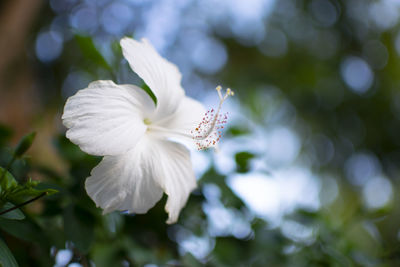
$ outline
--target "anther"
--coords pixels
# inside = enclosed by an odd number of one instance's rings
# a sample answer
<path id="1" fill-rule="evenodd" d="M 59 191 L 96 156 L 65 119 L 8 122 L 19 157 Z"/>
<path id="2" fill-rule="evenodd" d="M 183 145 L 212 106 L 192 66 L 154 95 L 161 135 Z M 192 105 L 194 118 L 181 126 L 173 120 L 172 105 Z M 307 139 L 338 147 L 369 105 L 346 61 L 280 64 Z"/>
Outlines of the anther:
<path id="1" fill-rule="evenodd" d="M 224 99 L 223 98 L 221 92 L 222 87 L 220 85 L 216 87 L 216 89 L 218 93 L 220 100 Z"/>

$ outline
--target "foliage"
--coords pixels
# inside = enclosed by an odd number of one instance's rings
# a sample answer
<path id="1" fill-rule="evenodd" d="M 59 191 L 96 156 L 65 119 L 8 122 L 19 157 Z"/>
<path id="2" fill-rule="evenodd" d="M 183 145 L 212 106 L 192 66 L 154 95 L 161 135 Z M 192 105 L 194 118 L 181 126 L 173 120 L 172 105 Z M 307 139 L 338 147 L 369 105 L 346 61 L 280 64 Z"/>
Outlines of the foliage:
<path id="1" fill-rule="evenodd" d="M 0 168 L 0 227 L 2 230 L 17 236 L 26 237 L 25 234 L 30 235 L 29 231 L 24 233 L 26 223 L 11 222 L 14 220 L 25 220 L 25 216 L 23 212 L 21 212 L 20 208 L 44 196 L 54 194 L 58 191 L 47 187 L 38 188 L 41 184 L 37 181 L 32 181 L 30 178 L 23 183 L 18 183 L 12 174 L 8 171 L 12 166 L 15 160 L 23 160 L 22 157 L 32 144 L 36 134 L 35 132 L 34 132 L 23 137 L 20 141 L 10 157 L 11 157 L 6 169 L 1 167 Z M 3 266 L 18 266 L 13 256 L 10 252 L 6 244 L 1 240 L 0 244 L 1 248 L 0 261 Z"/>

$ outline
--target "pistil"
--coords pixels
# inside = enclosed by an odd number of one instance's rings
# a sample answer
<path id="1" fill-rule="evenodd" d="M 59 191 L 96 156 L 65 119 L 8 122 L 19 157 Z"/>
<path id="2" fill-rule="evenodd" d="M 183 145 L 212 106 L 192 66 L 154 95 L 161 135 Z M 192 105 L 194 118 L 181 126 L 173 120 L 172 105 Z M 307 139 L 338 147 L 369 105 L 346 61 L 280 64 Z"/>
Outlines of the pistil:
<path id="1" fill-rule="evenodd" d="M 228 113 L 220 114 L 221 108 L 223 103 L 229 96 L 233 96 L 234 93 L 229 87 L 226 91 L 224 96 L 221 92 L 222 89 L 220 85 L 216 87 L 220 101 L 217 110 L 212 109 L 206 112 L 202 120 L 195 129 L 191 131 L 192 137 L 195 140 L 198 150 L 200 150 L 215 146 L 220 141 L 222 134 L 222 130 L 227 121 Z"/>

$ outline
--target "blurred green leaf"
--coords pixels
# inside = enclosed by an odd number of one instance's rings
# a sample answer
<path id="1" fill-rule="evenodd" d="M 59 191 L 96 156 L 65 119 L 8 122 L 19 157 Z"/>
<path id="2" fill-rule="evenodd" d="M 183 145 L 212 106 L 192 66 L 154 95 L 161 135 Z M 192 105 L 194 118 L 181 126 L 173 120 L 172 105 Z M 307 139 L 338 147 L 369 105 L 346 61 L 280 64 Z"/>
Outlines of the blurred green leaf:
<path id="1" fill-rule="evenodd" d="M 246 242 L 238 240 L 234 238 L 230 237 L 221 237 L 216 240 L 215 250 L 215 254 L 218 259 L 226 264 L 229 264 L 226 266 L 241 266 L 240 261 L 242 259 L 246 259 L 245 255 L 243 254 L 247 251 L 242 247 L 245 246 Z"/>
<path id="2" fill-rule="evenodd" d="M 80 150 L 78 146 L 74 144 L 68 139 L 64 135 L 60 135 L 55 141 L 54 144 L 56 147 L 58 151 L 65 161 L 71 164 L 72 165 L 77 165 L 81 168 L 84 166 L 90 168 L 91 166 L 89 165 L 97 165 L 101 158 L 101 157 L 92 156 L 85 153 L 81 150 Z"/>
<path id="3" fill-rule="evenodd" d="M 210 168 L 203 176 L 200 180 L 202 184 L 207 183 L 212 183 L 218 186 L 218 187 L 221 191 L 222 195 L 221 200 L 224 205 L 239 208 L 243 207 L 244 205 L 243 201 L 237 196 L 227 184 L 225 176 L 218 174 L 214 168 Z"/>
<path id="4" fill-rule="evenodd" d="M 104 267 L 113 266 L 117 264 L 115 263 L 121 260 L 119 253 L 120 252 L 120 248 L 118 242 L 110 247 L 110 244 L 104 243 L 96 243 L 93 247 L 92 251 L 93 251 L 92 255 L 94 263 L 99 267 Z"/>
<path id="5" fill-rule="evenodd" d="M 15 150 L 14 155 L 18 158 L 20 158 L 31 146 L 33 142 L 36 135 L 36 132 L 33 132 L 29 134 L 24 136 L 20 141 Z"/>
<path id="6" fill-rule="evenodd" d="M 84 56 L 88 58 L 90 60 L 95 64 L 108 70 L 112 71 L 111 67 L 100 53 L 95 46 L 91 37 L 79 35 L 75 35 L 75 39 L 79 46 Z"/>
<path id="7" fill-rule="evenodd" d="M 205 266 L 199 262 L 191 253 L 185 253 L 182 258 L 183 267 L 184 266 L 189 266 L 196 267 Z"/>
<path id="8" fill-rule="evenodd" d="M 230 126 L 227 130 L 226 134 L 230 135 L 234 137 L 236 136 L 245 135 L 250 133 L 250 130 L 241 126 Z"/>
<path id="9" fill-rule="evenodd" d="M 0 239 L 0 262 L 1 266 L 6 267 L 18 267 L 18 265 L 14 257 L 8 247 L 2 239 Z"/>
<path id="10" fill-rule="evenodd" d="M 4 145 L 10 138 L 12 136 L 13 132 L 10 128 L 2 124 L 0 124 L 0 146 Z"/>
<path id="11" fill-rule="evenodd" d="M 249 170 L 249 161 L 255 157 L 255 155 L 254 154 L 249 152 L 243 151 L 244 152 L 240 152 L 236 153 L 235 158 L 235 159 L 237 166 L 237 171 L 243 173 L 248 172 Z"/>
<path id="12" fill-rule="evenodd" d="M 15 209 L 0 215 L 0 218 L 15 220 L 21 220 L 25 218 L 25 216 L 22 212 L 22 211 L 18 209 Z M 15 207 L 16 206 L 9 202 L 7 202 L 0 210 L 0 212 L 2 212 L 11 208 Z"/>
<path id="13" fill-rule="evenodd" d="M 0 219 L 0 228 L 4 231 L 20 239 L 29 241 L 34 242 L 38 242 L 42 241 L 44 236 L 43 233 L 42 229 L 32 221 L 28 219 L 22 220 L 12 220 L 1 218 Z"/>
<path id="14" fill-rule="evenodd" d="M 126 258 L 130 259 L 132 262 L 138 266 L 143 266 L 150 262 L 156 263 L 156 260 L 153 253 L 143 247 L 140 246 L 134 242 L 134 240 L 124 237 L 119 242 L 122 248 L 124 249 Z"/>
<path id="15" fill-rule="evenodd" d="M 88 252 L 94 238 L 94 234 L 93 223 L 94 219 L 92 215 L 85 210 L 77 206 L 70 205 L 65 209 L 64 214 L 64 229 L 66 237 L 68 240 L 72 241 L 78 250 L 84 253 Z"/>

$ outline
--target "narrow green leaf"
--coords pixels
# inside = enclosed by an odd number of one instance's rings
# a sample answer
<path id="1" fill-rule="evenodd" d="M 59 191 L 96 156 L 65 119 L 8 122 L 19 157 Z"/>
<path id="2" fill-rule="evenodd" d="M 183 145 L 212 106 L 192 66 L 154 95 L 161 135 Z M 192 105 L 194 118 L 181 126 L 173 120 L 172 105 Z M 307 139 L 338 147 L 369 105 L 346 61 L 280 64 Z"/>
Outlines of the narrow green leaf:
<path id="1" fill-rule="evenodd" d="M 54 189 L 44 189 L 40 190 L 22 185 L 18 185 L 13 191 L 8 194 L 7 195 L 7 199 L 15 204 L 20 204 L 23 202 L 28 201 L 28 200 L 39 196 L 43 194 L 44 193 L 46 193 L 46 195 L 51 195 L 57 193 L 58 191 Z"/>
<path id="2" fill-rule="evenodd" d="M 15 220 L 22 220 L 26 217 L 25 216 L 20 209 L 15 209 L 13 210 L 8 212 L 1 215 L 0 214 L 0 218 Z M 8 202 L 0 209 L 0 213 L 11 208 L 15 207 L 16 206 L 9 202 Z"/>
<path id="3" fill-rule="evenodd" d="M 48 196 L 58 193 L 59 191 L 55 189 L 49 189 L 51 188 L 43 190 L 37 190 L 40 191 L 44 192 L 44 190 L 47 194 L 47 196 Z"/>
<path id="4" fill-rule="evenodd" d="M 144 84 L 142 87 L 143 90 L 152 98 L 153 102 L 157 105 L 157 99 L 156 97 L 150 88 L 147 84 Z"/>
<path id="5" fill-rule="evenodd" d="M 33 132 L 29 134 L 24 136 L 20 141 L 15 150 L 14 155 L 18 158 L 22 156 L 31 146 L 33 142 L 36 135 L 36 132 Z"/>
<path id="6" fill-rule="evenodd" d="M 18 267 L 18 265 L 15 259 L 5 242 L 1 239 L 0 240 L 0 262 L 1 266 L 8 267 Z"/>
<path id="7" fill-rule="evenodd" d="M 90 37 L 79 35 L 75 35 L 75 39 L 79 46 L 84 56 L 88 58 L 90 60 L 97 65 L 102 67 L 108 70 L 112 71 L 111 67 L 104 58 L 94 45 L 93 41 Z"/>

